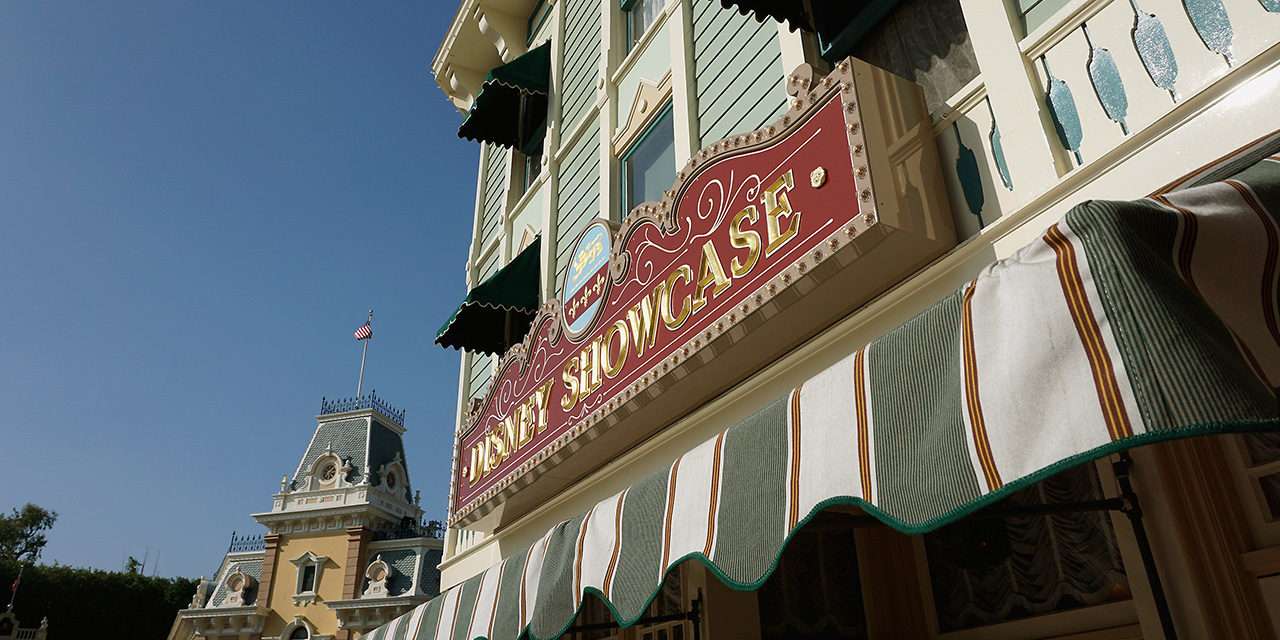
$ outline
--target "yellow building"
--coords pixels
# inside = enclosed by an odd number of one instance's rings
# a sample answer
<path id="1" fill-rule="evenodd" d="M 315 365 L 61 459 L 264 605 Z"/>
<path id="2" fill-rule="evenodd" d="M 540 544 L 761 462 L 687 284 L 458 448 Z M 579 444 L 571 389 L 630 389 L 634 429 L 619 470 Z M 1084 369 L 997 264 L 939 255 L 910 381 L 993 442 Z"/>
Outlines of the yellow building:
<path id="1" fill-rule="evenodd" d="M 423 523 L 417 494 L 412 487 L 402 440 L 404 414 L 372 394 L 354 400 L 323 402 L 317 426 L 291 477 L 286 476 L 272 499 L 272 510 L 252 516 L 268 530 L 263 535 L 234 537 L 212 580 L 202 580 L 189 608 L 179 611 L 169 637 L 173 640 L 200 638 L 254 639 L 351 639 L 411 609 L 437 593 L 441 538 L 437 523 Z"/>

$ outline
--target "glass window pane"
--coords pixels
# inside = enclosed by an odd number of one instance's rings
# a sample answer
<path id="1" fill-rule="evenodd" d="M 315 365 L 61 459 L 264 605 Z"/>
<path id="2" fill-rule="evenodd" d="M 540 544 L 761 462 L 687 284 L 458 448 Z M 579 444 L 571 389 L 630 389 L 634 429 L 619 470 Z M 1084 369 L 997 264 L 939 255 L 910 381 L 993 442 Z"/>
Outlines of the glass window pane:
<path id="1" fill-rule="evenodd" d="M 939 629 L 943 632 L 986 626 L 1013 620 L 1132 598 L 1108 513 L 1102 512 L 1064 512 L 1051 515 L 978 519 L 968 518 L 924 536 Z M 1012 496 L 1003 505 L 1065 503 L 1101 499 L 1103 495 L 1093 465 L 1084 465 L 1047 479 Z"/>
<path id="2" fill-rule="evenodd" d="M 303 568 L 303 572 L 300 590 L 300 592 L 309 592 L 314 590 L 316 569 L 315 565 L 308 565 Z"/>
<path id="3" fill-rule="evenodd" d="M 624 215 L 641 202 L 661 200 L 663 192 L 672 186 L 676 173 L 674 154 L 674 132 L 671 112 L 669 108 L 642 138 L 626 158 L 624 168 L 626 201 Z"/>
<path id="4" fill-rule="evenodd" d="M 627 11 L 628 17 L 628 42 L 627 49 L 630 50 L 643 36 L 655 20 L 663 4 L 662 0 L 636 0 Z"/>

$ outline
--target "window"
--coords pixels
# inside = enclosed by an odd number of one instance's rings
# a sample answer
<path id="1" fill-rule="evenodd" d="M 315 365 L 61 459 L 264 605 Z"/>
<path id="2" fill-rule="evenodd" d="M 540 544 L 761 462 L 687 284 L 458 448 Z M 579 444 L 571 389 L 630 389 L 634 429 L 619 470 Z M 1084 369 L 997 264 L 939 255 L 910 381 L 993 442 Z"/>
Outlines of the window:
<path id="1" fill-rule="evenodd" d="M 822 512 L 797 533 L 783 553 L 775 571 L 762 586 L 758 594 L 761 640 L 865 640 L 868 634 L 860 577 L 853 522 L 846 516 L 833 512 Z"/>
<path id="2" fill-rule="evenodd" d="M 1127 600 L 1132 596 L 1108 512 L 1069 511 L 1044 515 L 991 518 L 970 517 L 923 536 L 938 627 L 941 633 L 989 626 L 1014 620 Z M 1096 500 L 1104 498 L 1095 468 L 1088 464 L 1058 474 L 1013 495 L 1002 504 L 1011 505 L 1053 504 Z"/>
<path id="3" fill-rule="evenodd" d="M 670 188 L 675 180 L 676 170 L 674 152 L 674 132 L 671 108 L 668 106 L 628 152 L 623 156 L 623 216 L 642 202 L 661 200 L 664 192 Z"/>
<path id="4" fill-rule="evenodd" d="M 1244 505 L 1255 546 L 1262 547 L 1280 544 L 1280 434 L 1259 432 L 1238 435 L 1225 443 L 1232 452 L 1232 466 L 1238 481 L 1242 483 Z"/>
<path id="5" fill-rule="evenodd" d="M 622 8 L 626 18 L 627 32 L 627 43 L 626 50 L 631 51 L 635 45 L 644 35 L 656 20 L 664 5 L 664 0 L 633 0 L 624 3 Z"/>
<path id="6" fill-rule="evenodd" d="M 289 562 L 297 568 L 297 579 L 295 592 L 293 596 L 294 605 L 298 605 L 314 603 L 324 567 L 328 560 L 327 556 L 318 556 L 308 551 L 301 556 Z"/>
<path id="7" fill-rule="evenodd" d="M 540 175 L 543 156 L 540 145 L 538 151 L 531 155 L 519 152 L 515 154 L 515 182 L 518 194 L 522 195 L 526 193 Z"/>
<path id="8" fill-rule="evenodd" d="M 315 587 L 316 567 L 313 563 L 303 567 L 298 589 L 300 593 L 313 592 Z"/>
<path id="9" fill-rule="evenodd" d="M 310 638 L 310 634 L 307 628 L 303 626 L 299 626 L 293 630 L 293 632 L 288 636 L 290 640 L 307 640 Z"/>

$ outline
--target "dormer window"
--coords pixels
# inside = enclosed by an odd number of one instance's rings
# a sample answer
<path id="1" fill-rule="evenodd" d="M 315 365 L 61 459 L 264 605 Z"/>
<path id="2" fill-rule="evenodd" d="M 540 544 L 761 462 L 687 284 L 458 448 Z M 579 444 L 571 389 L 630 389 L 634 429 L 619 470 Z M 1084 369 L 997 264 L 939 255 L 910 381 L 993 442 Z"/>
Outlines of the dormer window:
<path id="1" fill-rule="evenodd" d="M 395 489 L 397 485 L 397 480 L 395 472 L 388 472 L 386 476 L 386 484 L 389 489 Z"/>

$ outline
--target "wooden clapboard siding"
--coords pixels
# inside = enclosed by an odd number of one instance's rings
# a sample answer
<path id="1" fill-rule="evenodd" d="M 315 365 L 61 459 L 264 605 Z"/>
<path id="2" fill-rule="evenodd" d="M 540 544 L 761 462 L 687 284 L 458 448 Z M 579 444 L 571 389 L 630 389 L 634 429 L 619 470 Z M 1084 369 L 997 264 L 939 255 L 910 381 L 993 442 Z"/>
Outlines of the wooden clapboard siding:
<path id="1" fill-rule="evenodd" d="M 731 9 L 723 9 L 717 0 L 694 0 L 693 14 L 695 77 L 700 138 L 702 147 L 731 135 L 756 129 L 780 116 L 786 107 L 785 80 L 776 25 L 773 21 L 758 22 Z"/>
<path id="2" fill-rule="evenodd" d="M 595 98 L 597 81 L 599 74 L 601 4 L 600 0 L 567 0 L 565 4 L 565 32 L 562 77 L 561 111 L 562 131 L 568 132 L 588 110 Z"/>
<path id="3" fill-rule="evenodd" d="M 491 380 L 494 356 L 478 354 L 472 354 L 468 388 L 469 390 L 468 399 L 482 397 L 487 390 Z"/>
<path id="4" fill-rule="evenodd" d="M 488 247 L 502 231 L 502 216 L 504 211 L 508 181 L 509 150 L 490 144 L 484 144 L 484 151 L 487 155 L 486 162 L 481 218 L 476 241 L 481 251 Z M 484 277 L 476 277 L 472 283 L 479 283 Z"/>
<path id="5" fill-rule="evenodd" d="M 468 398 L 480 397 L 487 391 L 491 376 L 494 357 L 482 354 L 476 353 L 472 355 L 469 373 Z M 472 287 L 477 285 L 498 271 L 501 257 L 499 250 L 495 249 L 482 257 L 478 262 L 475 268 Z M 501 197 L 498 210 L 501 211 Z M 485 184 L 488 186 L 488 177 Z M 500 173 L 501 177 L 506 173 Z"/>
<path id="6" fill-rule="evenodd" d="M 574 144 L 561 163 L 559 169 L 556 251 L 557 289 L 563 278 L 564 268 L 573 242 L 591 220 L 597 217 L 600 208 L 599 197 L 599 169 L 600 165 L 598 123 L 592 122 Z"/>

